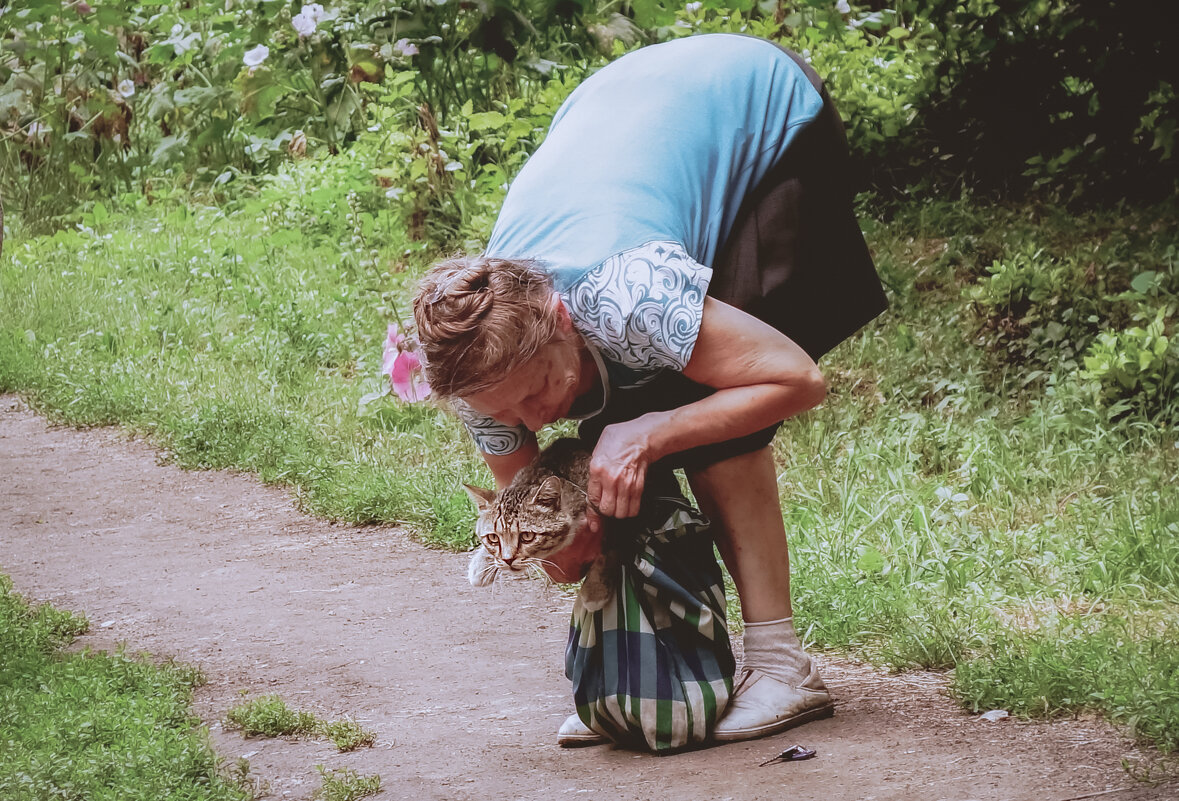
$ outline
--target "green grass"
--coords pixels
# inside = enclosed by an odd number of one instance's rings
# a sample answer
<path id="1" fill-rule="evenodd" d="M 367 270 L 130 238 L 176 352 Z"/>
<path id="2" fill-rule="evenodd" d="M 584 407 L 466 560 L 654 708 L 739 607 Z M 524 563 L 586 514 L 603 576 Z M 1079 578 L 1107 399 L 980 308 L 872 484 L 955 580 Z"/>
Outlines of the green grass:
<path id="1" fill-rule="evenodd" d="M 1092 328 L 1064 307 L 1124 319 L 1131 307 L 1100 297 L 1124 291 L 1141 271 L 1173 274 L 1179 249 L 1173 207 L 1077 215 L 1051 208 L 991 208 L 961 202 L 902 206 L 888 219 L 864 219 L 894 305 L 889 313 L 823 360 L 832 390 L 824 406 L 786 424 L 777 440 L 784 514 L 790 534 L 797 619 L 810 642 L 897 669 L 955 669 L 955 690 L 968 706 L 983 703 L 1030 715 L 1087 707 L 1100 710 L 1167 750 L 1179 744 L 1179 686 L 1169 681 L 1135 684 L 1131 677 L 1174 658 L 1179 617 L 1179 454 L 1174 427 L 1136 407 L 1105 407 L 1080 373 L 1081 344 Z M 457 424 L 439 408 L 380 400 L 360 409 L 360 398 L 378 388 L 382 338 L 428 259 L 378 208 L 358 215 L 327 166 L 312 163 L 291 169 L 256 196 L 219 208 L 144 207 L 113 217 L 104 228 L 12 239 L 0 264 L 0 390 L 17 392 L 55 419 L 82 425 L 117 423 L 150 435 L 182 466 L 249 469 L 266 481 L 290 484 L 307 510 L 337 520 L 407 522 L 424 543 L 468 548 L 473 514 L 459 484 L 491 481 Z M 1038 258 L 1079 272 L 1081 283 L 1047 303 L 1042 314 L 1072 318 L 1066 336 L 1046 325 L 1012 338 L 994 328 L 994 308 L 970 299 L 994 262 L 1036 266 Z M 1124 672 L 1105 669 L 1119 652 Z"/>
<path id="2" fill-rule="evenodd" d="M 30 608 L 13 590 L 8 578 L 0 575 L 0 797 L 8 801 L 31 801 L 52 798 L 89 799 L 93 801 L 247 801 L 248 791 L 219 772 L 218 759 L 208 742 L 207 733 L 188 712 L 192 687 L 201 677 L 193 668 L 170 664 L 158 665 L 120 653 L 64 653 L 60 649 L 88 627 L 85 619 L 45 606 Z"/>
<path id="3" fill-rule="evenodd" d="M 456 547 L 471 544 L 469 505 L 460 480 L 479 469 L 457 423 L 431 408 L 372 404 L 362 413 L 359 398 L 381 386 L 378 374 L 385 331 L 422 261 L 406 264 L 403 245 L 386 230 L 374 233 L 386 246 L 386 256 L 374 263 L 368 239 L 351 228 L 347 203 L 340 208 L 298 185 L 282 190 L 316 206 L 283 208 L 283 193 L 266 196 L 233 213 L 213 208 L 146 210 L 98 232 L 61 231 L 52 237 L 8 242 L 0 275 L 0 390 L 17 391 L 55 419 L 77 425 L 121 424 L 152 436 L 184 467 L 246 469 L 268 481 L 293 485 L 306 509 L 325 516 L 357 522 L 396 521 L 414 524 L 424 541 Z M 462 462 L 438 464 L 438 453 L 466 455 Z M 359 240 L 342 253 L 332 242 Z"/>
<path id="4" fill-rule="evenodd" d="M 271 694 L 247 701 L 229 711 L 225 716 L 229 723 L 239 728 L 248 736 L 290 736 L 323 737 L 333 742 L 340 751 L 344 752 L 373 744 L 375 735 L 351 720 L 327 722 L 309 712 L 290 709 L 279 696 Z"/>
<path id="5" fill-rule="evenodd" d="M 336 769 L 328 769 L 318 766 L 322 779 L 322 785 L 314 797 L 320 801 L 353 801 L 376 794 L 381 788 L 381 781 L 379 775 L 361 775 L 356 771 L 348 768 Z"/>

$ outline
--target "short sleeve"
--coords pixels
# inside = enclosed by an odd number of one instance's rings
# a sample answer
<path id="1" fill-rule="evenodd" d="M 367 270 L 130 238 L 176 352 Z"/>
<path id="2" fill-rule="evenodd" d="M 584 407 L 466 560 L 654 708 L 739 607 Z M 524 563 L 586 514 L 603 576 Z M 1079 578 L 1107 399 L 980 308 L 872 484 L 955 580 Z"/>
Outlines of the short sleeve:
<path id="1" fill-rule="evenodd" d="M 613 256 L 588 272 L 564 293 L 571 317 L 577 330 L 609 360 L 632 370 L 651 372 L 666 368 L 682 371 L 691 357 L 701 326 L 704 301 L 713 270 L 693 260 L 681 245 L 671 242 L 651 242 Z"/>
<path id="2" fill-rule="evenodd" d="M 527 439 L 529 432 L 524 426 L 508 426 L 477 412 L 460 399 L 452 398 L 450 403 L 455 413 L 468 431 L 480 452 L 489 455 L 507 455 L 519 449 Z"/>

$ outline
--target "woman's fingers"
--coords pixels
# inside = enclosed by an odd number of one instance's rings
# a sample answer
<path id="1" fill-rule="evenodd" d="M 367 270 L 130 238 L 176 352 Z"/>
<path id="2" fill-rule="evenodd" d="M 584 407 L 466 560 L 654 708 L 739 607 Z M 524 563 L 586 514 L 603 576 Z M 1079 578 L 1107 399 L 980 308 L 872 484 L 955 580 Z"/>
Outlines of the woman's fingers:
<path id="1" fill-rule="evenodd" d="M 608 467 L 596 469 L 591 464 L 591 476 L 587 491 L 587 496 L 591 505 L 603 516 L 618 518 L 628 518 L 638 515 L 641 504 L 645 476 L 643 471 L 631 467 L 619 470 Z"/>
<path id="2" fill-rule="evenodd" d="M 587 509 L 585 519 L 583 526 L 583 530 L 592 535 L 596 535 L 600 533 L 601 529 L 601 516 L 596 509 L 596 505 L 591 500 L 590 508 Z"/>
<path id="3" fill-rule="evenodd" d="M 603 515 L 618 518 L 634 517 L 639 513 L 648 465 L 648 433 L 646 425 L 637 421 L 605 426 L 594 451 L 590 466 L 589 498 Z"/>

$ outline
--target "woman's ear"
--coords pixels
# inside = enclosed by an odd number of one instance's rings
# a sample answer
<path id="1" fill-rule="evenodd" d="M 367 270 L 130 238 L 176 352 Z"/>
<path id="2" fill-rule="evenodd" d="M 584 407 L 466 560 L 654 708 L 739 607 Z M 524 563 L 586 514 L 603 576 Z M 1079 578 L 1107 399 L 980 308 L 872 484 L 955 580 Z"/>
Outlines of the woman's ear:
<path id="1" fill-rule="evenodd" d="M 552 295 L 551 306 L 552 312 L 557 316 L 558 324 L 558 330 L 565 334 L 570 333 L 573 329 L 572 321 L 569 313 L 559 293 L 554 291 Z"/>

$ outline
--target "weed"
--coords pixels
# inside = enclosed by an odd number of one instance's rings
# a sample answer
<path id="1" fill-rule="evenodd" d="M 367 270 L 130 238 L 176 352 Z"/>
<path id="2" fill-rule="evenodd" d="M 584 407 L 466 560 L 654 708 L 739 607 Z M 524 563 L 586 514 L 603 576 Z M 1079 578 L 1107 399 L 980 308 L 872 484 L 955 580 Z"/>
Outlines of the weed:
<path id="1" fill-rule="evenodd" d="M 69 653 L 58 650 L 86 628 L 83 618 L 45 606 L 31 608 L 13 592 L 9 578 L 0 575 L 0 687 L 0 743 L 0 797 L 8 801 L 32 801 L 45 798 L 117 798 L 132 801 L 155 801 L 162 798 L 188 798 L 203 801 L 245 801 L 252 796 L 220 771 L 205 729 L 197 729 L 188 709 L 197 672 L 175 665 L 156 666 L 146 659 L 134 659 L 123 653 Z"/>
<path id="2" fill-rule="evenodd" d="M 324 737 L 332 741 L 340 751 L 345 752 L 373 744 L 375 735 L 351 720 L 327 722 L 309 712 L 291 710 L 279 696 L 271 694 L 245 702 L 226 713 L 226 721 L 241 729 L 246 736 L 291 736 Z"/>
<path id="3" fill-rule="evenodd" d="M 291 735 L 313 735 L 319 730 L 320 722 L 312 713 L 291 710 L 278 695 L 267 695 L 245 702 L 226 713 L 227 721 L 241 729 L 248 736 L 268 736 L 273 737 Z"/>
<path id="4" fill-rule="evenodd" d="M 328 769 L 322 766 L 316 766 L 322 777 L 322 785 L 314 796 L 319 801 L 353 801 L 376 794 L 381 788 L 381 778 L 377 774 L 362 776 L 356 771 L 348 768 Z"/>
<path id="5" fill-rule="evenodd" d="M 339 751 L 346 752 L 354 750 L 362 746 L 369 746 L 373 744 L 375 736 L 372 732 L 364 729 L 358 724 L 351 720 L 343 720 L 323 724 L 320 730 L 322 734 L 334 743 Z"/>

